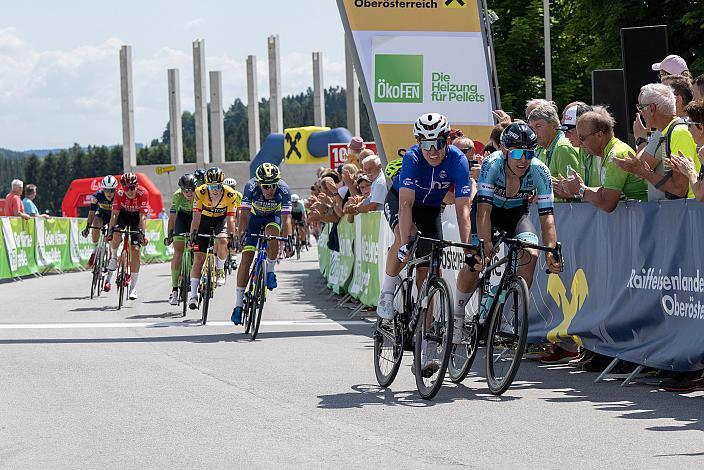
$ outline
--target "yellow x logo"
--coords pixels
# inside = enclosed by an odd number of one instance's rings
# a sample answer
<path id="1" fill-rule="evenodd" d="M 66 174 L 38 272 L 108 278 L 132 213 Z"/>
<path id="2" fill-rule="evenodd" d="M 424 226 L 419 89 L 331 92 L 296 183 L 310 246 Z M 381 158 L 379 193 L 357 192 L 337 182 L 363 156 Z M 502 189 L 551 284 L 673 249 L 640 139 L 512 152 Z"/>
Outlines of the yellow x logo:
<path id="1" fill-rule="evenodd" d="M 552 343 L 556 343 L 559 338 L 564 338 L 571 337 L 566 333 L 569 327 L 576 314 L 582 307 L 588 295 L 588 285 L 586 275 L 582 269 L 578 269 L 574 276 L 571 287 L 571 299 L 567 299 L 567 291 L 565 286 L 559 276 L 555 274 L 550 274 L 547 285 L 547 291 L 562 311 L 564 316 L 563 321 L 547 334 L 547 339 Z M 571 335 L 572 338 L 578 345 L 583 346 L 581 339 L 575 335 Z"/>
<path id="2" fill-rule="evenodd" d="M 454 9 L 462 8 L 466 8 L 467 6 L 467 1 L 469 0 L 441 0 L 443 3 L 443 7 L 446 8 L 456 8 Z"/>

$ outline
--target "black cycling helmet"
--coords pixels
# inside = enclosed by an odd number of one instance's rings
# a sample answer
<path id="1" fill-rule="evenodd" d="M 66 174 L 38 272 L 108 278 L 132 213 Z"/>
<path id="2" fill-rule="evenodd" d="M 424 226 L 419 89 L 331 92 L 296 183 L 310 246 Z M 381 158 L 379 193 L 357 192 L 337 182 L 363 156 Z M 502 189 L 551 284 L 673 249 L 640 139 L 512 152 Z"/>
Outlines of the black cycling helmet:
<path id="1" fill-rule="evenodd" d="M 203 169 L 198 169 L 194 171 L 193 175 L 196 181 L 196 185 L 198 186 L 204 184 L 205 180 L 205 170 Z"/>
<path id="2" fill-rule="evenodd" d="M 212 184 L 223 183 L 225 176 L 224 172 L 220 168 L 216 167 L 212 167 L 205 171 L 205 183 Z"/>
<path id="3" fill-rule="evenodd" d="M 120 179 L 121 184 L 124 188 L 125 187 L 129 185 L 134 185 L 138 184 L 138 180 L 136 175 L 133 173 L 129 172 L 123 174 Z"/>
<path id="4" fill-rule="evenodd" d="M 501 133 L 501 145 L 505 148 L 534 149 L 537 144 L 537 137 L 533 130 L 524 122 L 513 122 Z"/>
<path id="5" fill-rule="evenodd" d="M 256 169 L 255 174 L 256 180 L 261 184 L 275 184 L 279 182 L 280 178 L 280 172 L 279 168 L 275 165 L 271 163 L 263 163 Z"/>
<path id="6" fill-rule="evenodd" d="M 196 179 L 193 174 L 188 173 L 181 176 L 178 181 L 178 185 L 181 190 L 195 190 L 197 184 Z"/>

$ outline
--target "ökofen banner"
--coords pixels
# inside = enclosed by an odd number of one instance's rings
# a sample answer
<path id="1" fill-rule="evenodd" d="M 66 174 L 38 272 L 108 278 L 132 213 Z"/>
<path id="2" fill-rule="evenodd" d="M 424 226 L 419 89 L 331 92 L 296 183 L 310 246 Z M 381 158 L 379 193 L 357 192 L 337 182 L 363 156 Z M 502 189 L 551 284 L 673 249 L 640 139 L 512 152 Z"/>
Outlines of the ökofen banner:
<path id="1" fill-rule="evenodd" d="M 422 113 L 438 112 L 447 116 L 453 128 L 459 128 L 476 140 L 487 140 L 493 124 L 493 98 L 485 37 L 480 20 L 479 2 L 467 0 L 442 0 L 402 1 L 338 0 L 338 5 L 347 36 L 354 45 L 355 62 L 364 100 L 370 115 L 376 140 L 388 162 L 403 155 L 406 148 L 414 143 L 411 125 Z M 448 51 L 453 51 L 449 60 Z"/>

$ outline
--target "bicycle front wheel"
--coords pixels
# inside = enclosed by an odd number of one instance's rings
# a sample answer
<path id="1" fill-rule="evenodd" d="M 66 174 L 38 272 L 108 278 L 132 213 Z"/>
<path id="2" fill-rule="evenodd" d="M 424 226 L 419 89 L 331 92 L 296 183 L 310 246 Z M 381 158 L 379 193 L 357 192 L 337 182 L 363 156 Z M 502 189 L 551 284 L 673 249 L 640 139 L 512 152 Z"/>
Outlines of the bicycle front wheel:
<path id="1" fill-rule="evenodd" d="M 505 295 L 501 296 L 497 293 L 497 302 L 489 326 L 486 350 L 486 365 L 488 388 L 493 395 L 501 395 L 510 387 L 520 366 L 521 361 L 526 345 L 528 326 L 527 308 L 528 304 L 528 288 L 524 279 L 519 276 L 513 276 L 509 281 Z"/>
<path id="2" fill-rule="evenodd" d="M 406 279 L 397 287 L 393 302 L 395 314 L 393 320 L 384 320 L 378 317 L 374 334 L 374 366 L 376 378 L 379 385 L 386 388 L 390 386 L 396 377 L 402 361 L 404 336 L 402 333 L 404 327 L 403 323 L 400 319 L 405 307 L 407 290 L 411 285 L 412 280 Z"/>
<path id="3" fill-rule="evenodd" d="M 179 299 L 182 308 L 181 317 L 185 317 L 188 309 L 188 295 L 190 291 L 190 252 L 184 250 L 182 261 L 179 284 Z"/>
<path id="4" fill-rule="evenodd" d="M 469 322 L 464 322 L 462 336 L 462 343 L 458 344 L 453 344 L 448 365 L 448 373 L 453 383 L 461 383 L 466 377 L 470 370 L 475 358 L 477 352 L 479 340 L 479 332 L 478 334 L 479 325 L 473 320 Z"/>
<path id="5" fill-rule="evenodd" d="M 421 300 L 425 303 L 422 307 L 416 332 L 414 362 L 413 364 L 417 388 L 422 398 L 428 400 L 432 399 L 438 392 L 443 383 L 450 356 L 451 348 L 453 321 L 451 293 L 445 281 L 439 277 L 432 280 L 426 298 Z"/>
<path id="6" fill-rule="evenodd" d="M 206 270 L 203 293 L 201 293 L 202 299 L 202 325 L 206 325 L 208 313 L 210 299 L 212 295 L 212 288 L 213 276 L 212 261 L 210 258 L 206 260 Z"/>
<path id="7" fill-rule="evenodd" d="M 257 282 L 255 288 L 253 300 L 251 303 L 251 320 L 252 324 L 251 329 L 251 341 L 255 341 L 259 328 L 266 296 L 266 284 L 265 271 L 262 266 L 259 274 L 257 277 Z"/>
<path id="8" fill-rule="evenodd" d="M 128 281 L 127 276 L 127 268 L 128 260 L 124 250 L 120 257 L 120 262 L 119 262 L 117 279 L 118 287 L 118 310 L 120 310 L 126 299 L 126 289 Z"/>

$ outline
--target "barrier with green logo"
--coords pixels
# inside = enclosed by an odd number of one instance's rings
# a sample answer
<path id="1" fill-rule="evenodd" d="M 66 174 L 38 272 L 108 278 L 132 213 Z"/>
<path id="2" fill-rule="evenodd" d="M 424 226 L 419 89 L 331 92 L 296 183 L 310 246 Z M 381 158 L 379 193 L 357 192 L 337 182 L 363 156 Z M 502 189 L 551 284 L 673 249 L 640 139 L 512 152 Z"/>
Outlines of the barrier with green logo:
<path id="1" fill-rule="evenodd" d="M 319 261 L 320 271 L 323 276 L 327 279 L 329 271 L 330 251 L 327 247 L 327 244 L 330 227 L 330 224 L 326 224 L 321 233 L 319 237 L 317 242 Z"/>
<path id="2" fill-rule="evenodd" d="M 351 281 L 354 267 L 354 252 L 355 224 L 348 222 L 346 218 L 341 220 L 338 226 L 338 233 L 340 249 L 336 264 L 336 271 L 334 277 L 334 282 L 332 286 L 333 291 L 338 294 L 346 293 L 349 285 Z"/>
<path id="3" fill-rule="evenodd" d="M 93 244 L 90 235 L 85 238 L 80 235 L 80 231 L 85 225 L 87 219 L 67 218 L 35 219 L 25 220 L 18 217 L 0 217 L 0 279 L 7 279 L 51 271 L 65 271 L 86 268 L 93 249 Z M 165 222 L 160 219 L 147 220 L 146 235 L 149 242 L 142 250 L 142 263 L 168 262 L 173 257 L 173 248 L 164 246 Z"/>

